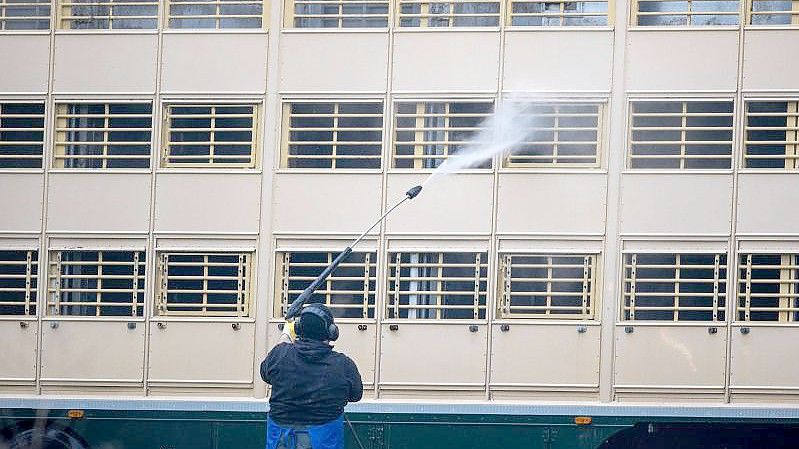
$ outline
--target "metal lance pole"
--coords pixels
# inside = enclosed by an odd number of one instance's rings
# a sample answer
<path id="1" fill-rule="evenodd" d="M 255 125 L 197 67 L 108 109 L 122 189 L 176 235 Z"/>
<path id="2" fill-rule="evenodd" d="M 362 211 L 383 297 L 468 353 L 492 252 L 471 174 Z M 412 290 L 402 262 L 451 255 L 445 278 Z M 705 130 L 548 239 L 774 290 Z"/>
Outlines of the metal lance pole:
<path id="1" fill-rule="evenodd" d="M 376 221 L 343 250 L 297 298 L 292 302 L 287 311 L 285 318 L 287 320 L 297 316 L 305 303 L 309 300 L 312 295 L 326 280 L 329 276 L 352 252 L 354 247 L 373 229 L 385 219 L 388 215 L 405 202 L 416 197 L 422 191 L 422 186 L 418 185 L 408 190 L 403 199 L 399 201 L 390 208 Z"/>

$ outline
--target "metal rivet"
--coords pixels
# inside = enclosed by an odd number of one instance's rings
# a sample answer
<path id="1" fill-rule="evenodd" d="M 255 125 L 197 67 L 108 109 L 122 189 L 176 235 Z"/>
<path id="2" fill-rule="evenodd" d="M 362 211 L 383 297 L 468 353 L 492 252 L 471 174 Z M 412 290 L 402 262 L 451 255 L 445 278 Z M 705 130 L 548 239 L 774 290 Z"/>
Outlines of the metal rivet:
<path id="1" fill-rule="evenodd" d="M 232 328 L 235 332 L 236 331 L 240 330 L 241 326 L 240 323 L 232 323 Z"/>
<path id="2" fill-rule="evenodd" d="M 509 324 L 503 324 L 500 326 L 500 330 L 503 332 L 508 332 L 510 328 Z"/>
<path id="3" fill-rule="evenodd" d="M 478 327 L 477 325 L 470 325 L 469 327 L 469 331 L 473 333 L 477 332 L 479 328 Z"/>
<path id="4" fill-rule="evenodd" d="M 397 324 L 392 324 L 390 325 L 389 326 L 389 330 L 393 331 L 397 331 L 399 327 Z"/>
<path id="5" fill-rule="evenodd" d="M 29 327 L 29 323 L 24 321 L 21 321 L 19 324 L 22 329 L 25 329 Z"/>
<path id="6" fill-rule="evenodd" d="M 285 326 L 284 323 L 278 323 L 277 326 L 278 330 L 282 331 L 283 330 Z"/>
<path id="7" fill-rule="evenodd" d="M 750 333 L 750 328 L 748 327 L 741 327 L 740 330 L 741 334 L 746 335 Z"/>
<path id="8" fill-rule="evenodd" d="M 577 332 L 581 334 L 586 333 L 587 331 L 587 327 L 585 326 L 578 326 L 577 328 Z"/>
<path id="9" fill-rule="evenodd" d="M 359 331 L 366 331 L 368 327 L 366 324 L 359 324 L 357 327 Z"/>
<path id="10" fill-rule="evenodd" d="M 136 329 L 137 325 L 135 322 L 128 322 L 127 324 L 127 328 L 131 330 Z"/>
<path id="11" fill-rule="evenodd" d="M 57 329 L 59 327 L 59 323 L 57 322 L 52 322 L 51 321 L 50 326 L 53 329 Z"/>
<path id="12" fill-rule="evenodd" d="M 708 329 L 708 333 L 712 335 L 712 334 L 716 334 L 718 331 L 719 330 L 715 327 L 709 327 Z"/>
<path id="13" fill-rule="evenodd" d="M 634 327 L 630 326 L 625 326 L 624 328 L 624 332 L 628 334 L 630 334 L 634 332 Z"/>
<path id="14" fill-rule="evenodd" d="M 166 324 L 165 322 L 158 322 L 157 325 L 158 328 L 163 330 L 164 329 L 165 329 L 167 325 Z"/>

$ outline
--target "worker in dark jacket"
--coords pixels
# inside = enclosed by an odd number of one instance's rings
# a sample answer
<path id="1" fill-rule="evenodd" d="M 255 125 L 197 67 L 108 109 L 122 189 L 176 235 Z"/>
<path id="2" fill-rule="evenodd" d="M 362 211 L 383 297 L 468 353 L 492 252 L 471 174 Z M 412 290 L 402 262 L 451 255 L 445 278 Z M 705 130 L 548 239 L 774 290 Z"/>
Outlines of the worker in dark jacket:
<path id="1" fill-rule="evenodd" d="M 362 398 L 363 390 L 361 378 L 355 363 L 346 355 L 333 351 L 330 342 L 338 339 L 338 330 L 331 311 L 323 304 L 312 304 L 303 308 L 295 323 L 285 323 L 279 344 L 272 349 L 262 363 L 260 369 L 262 379 L 272 385 L 267 430 L 267 449 L 343 449 L 343 411 L 347 402 L 357 402 Z"/>

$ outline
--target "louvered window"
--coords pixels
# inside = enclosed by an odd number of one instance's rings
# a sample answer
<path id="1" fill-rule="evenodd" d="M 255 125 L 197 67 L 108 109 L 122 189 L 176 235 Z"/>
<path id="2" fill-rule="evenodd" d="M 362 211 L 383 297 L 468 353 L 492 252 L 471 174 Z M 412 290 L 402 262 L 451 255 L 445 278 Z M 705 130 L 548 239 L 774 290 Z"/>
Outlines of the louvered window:
<path id="1" fill-rule="evenodd" d="M 162 154 L 162 167 L 244 168 L 255 168 L 258 133 L 258 106 L 249 104 L 175 104 L 166 106 L 164 122 L 164 146 Z"/>
<path id="2" fill-rule="evenodd" d="M 519 123 L 524 123 L 527 129 L 523 143 L 513 148 L 505 159 L 505 167 L 514 168 L 527 168 L 552 166 L 575 167 L 598 167 L 602 133 L 601 134 L 603 105 L 596 103 L 534 103 L 522 108 L 519 118 Z"/>
<path id="3" fill-rule="evenodd" d="M 609 25 L 608 14 L 609 2 L 605 0 L 569 1 L 523 0 L 510 0 L 509 26 L 540 27 L 605 26 Z"/>
<path id="4" fill-rule="evenodd" d="M 51 5 L 51 0 L 25 0 L 21 1 L 13 0 L 0 0 L 0 31 L 31 30 L 44 30 L 49 29 L 50 25 Z"/>
<path id="5" fill-rule="evenodd" d="M 507 254 L 500 257 L 501 278 L 499 308 L 499 317 L 504 318 L 552 319 L 592 319 L 595 305 L 595 291 L 597 287 L 595 282 L 596 262 L 596 255 Z"/>
<path id="6" fill-rule="evenodd" d="M 623 320 L 632 321 L 671 321 L 675 322 L 690 321 L 724 321 L 725 317 L 727 263 L 725 254 L 638 253 L 624 255 L 624 267 L 622 315 Z"/>
<path id="7" fill-rule="evenodd" d="M 286 168 L 367 169 L 381 168 L 381 162 L 383 127 L 383 102 L 296 102 L 284 104 L 284 138 L 282 167 Z"/>
<path id="8" fill-rule="evenodd" d="M 744 166 L 748 168 L 761 168 L 794 170 L 799 169 L 799 103 L 795 101 L 748 101 L 746 105 L 746 112 L 744 136 L 745 141 Z"/>
<path id="9" fill-rule="evenodd" d="M 377 252 L 353 252 L 328 278 L 324 284 L 316 291 L 309 302 L 314 303 L 323 303 L 330 307 L 336 317 L 343 318 L 374 318 L 377 275 Z M 338 254 L 334 252 L 294 251 L 278 252 L 278 264 L 279 300 L 280 310 L 276 312 L 281 316 L 285 315 L 289 304 L 329 265 Z"/>
<path id="10" fill-rule="evenodd" d="M 487 254 L 478 252 L 396 252 L 389 254 L 389 266 L 387 300 L 387 318 L 394 318 L 418 320 L 485 319 L 486 313 L 487 269 Z"/>
<path id="11" fill-rule="evenodd" d="M 47 311 L 48 316 L 71 316 L 100 317 L 117 316 L 142 317 L 145 292 L 145 253 L 141 251 L 89 250 L 50 251 Z"/>
<path id="12" fill-rule="evenodd" d="M 799 322 L 799 254 L 745 254 L 740 256 L 739 275 L 739 286 L 737 312 L 737 321 L 761 321 L 785 323 L 790 322 Z"/>
<path id="13" fill-rule="evenodd" d="M 731 169 L 733 138 L 733 101 L 692 101 L 633 101 L 630 108 L 631 113 L 630 148 L 628 155 L 628 169 Z"/>
<path id="14" fill-rule="evenodd" d="M 158 25 L 158 1 L 152 0 L 128 0 L 124 1 L 106 0 L 59 0 L 58 26 L 62 29 L 105 29 L 109 30 L 128 29 L 156 29 Z"/>
<path id="15" fill-rule="evenodd" d="M 389 1 L 361 0 L 293 0 L 293 2 L 287 5 L 285 23 L 286 27 L 303 28 L 388 28 Z"/>
<path id="16" fill-rule="evenodd" d="M 32 250 L 0 250 L 0 316 L 36 316 L 36 309 L 38 278 L 38 251 Z"/>
<path id="17" fill-rule="evenodd" d="M 792 0 L 752 0 L 749 2 L 750 8 L 750 23 L 753 25 L 768 25 L 772 26 L 776 25 L 791 26 L 795 26 L 799 25 L 799 2 Z"/>
<path id="18" fill-rule="evenodd" d="M 42 168 L 42 163 L 44 148 L 45 108 L 44 103 L 22 102 L 0 102 L 0 168 Z"/>
<path id="19" fill-rule="evenodd" d="M 152 107 L 150 103 L 65 103 L 57 104 L 55 150 L 53 160 L 54 168 L 85 168 L 102 169 L 125 168 L 149 168 L 150 164 L 152 127 Z"/>
<path id="20" fill-rule="evenodd" d="M 394 147 L 393 164 L 395 168 L 411 168 L 415 169 L 436 168 L 449 157 L 457 157 L 457 153 L 477 144 L 474 136 L 483 129 L 485 119 L 493 113 L 493 101 L 415 101 L 411 102 L 401 101 L 394 104 Z M 491 168 L 491 162 L 486 162 L 474 168 Z"/>
<path id="21" fill-rule="evenodd" d="M 678 26 L 683 27 L 726 26 L 734 26 L 739 24 L 739 2 L 735 0 L 635 0 L 635 23 L 640 26 Z"/>
<path id="22" fill-rule="evenodd" d="M 167 15 L 168 27 L 175 29 L 244 29 L 263 28 L 265 24 L 263 0 L 167 0 L 167 6 L 168 10 Z"/>
<path id="23" fill-rule="evenodd" d="M 238 317 L 248 317 L 250 312 L 252 273 L 251 263 L 252 253 L 225 252 L 213 253 L 169 253 L 160 253 L 158 261 L 158 276 L 157 315 L 162 316 Z"/>
<path id="24" fill-rule="evenodd" d="M 498 27 L 500 20 L 500 2 L 469 0 L 460 0 L 439 2 L 412 0 L 399 0 L 398 6 L 399 10 L 398 18 L 400 27 L 422 27 L 443 28 L 454 27 Z"/>

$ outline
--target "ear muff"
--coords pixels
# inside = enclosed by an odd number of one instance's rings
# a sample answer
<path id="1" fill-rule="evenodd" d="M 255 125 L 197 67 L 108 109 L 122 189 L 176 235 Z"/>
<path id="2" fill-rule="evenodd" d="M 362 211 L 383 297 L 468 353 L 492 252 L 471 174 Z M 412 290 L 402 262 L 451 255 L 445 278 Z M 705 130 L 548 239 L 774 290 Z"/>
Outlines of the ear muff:
<path id="1" fill-rule="evenodd" d="M 312 304 L 303 308 L 298 319 L 295 323 L 295 332 L 301 336 L 303 335 L 302 322 L 302 315 L 308 313 L 320 318 L 323 322 L 327 324 L 327 339 L 330 341 L 334 341 L 338 339 L 339 335 L 339 328 L 333 321 L 333 317 L 327 308 L 320 304 Z"/>

